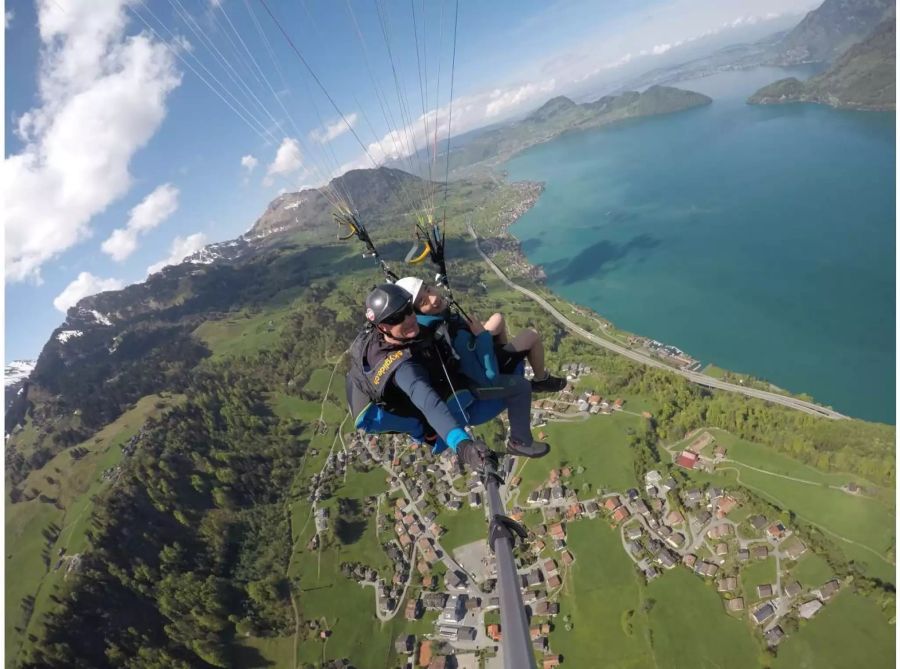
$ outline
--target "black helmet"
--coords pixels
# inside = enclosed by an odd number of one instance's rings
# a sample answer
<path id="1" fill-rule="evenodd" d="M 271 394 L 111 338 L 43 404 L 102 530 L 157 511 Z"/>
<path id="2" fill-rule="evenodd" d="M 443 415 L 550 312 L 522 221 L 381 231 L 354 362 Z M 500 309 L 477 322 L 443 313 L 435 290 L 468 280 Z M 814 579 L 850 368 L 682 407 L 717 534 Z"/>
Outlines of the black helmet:
<path id="1" fill-rule="evenodd" d="M 411 312 L 412 306 L 411 302 L 412 296 L 406 290 L 394 284 L 387 283 L 378 286 L 371 291 L 366 299 L 366 319 L 377 326 L 393 315 L 408 308 Z"/>

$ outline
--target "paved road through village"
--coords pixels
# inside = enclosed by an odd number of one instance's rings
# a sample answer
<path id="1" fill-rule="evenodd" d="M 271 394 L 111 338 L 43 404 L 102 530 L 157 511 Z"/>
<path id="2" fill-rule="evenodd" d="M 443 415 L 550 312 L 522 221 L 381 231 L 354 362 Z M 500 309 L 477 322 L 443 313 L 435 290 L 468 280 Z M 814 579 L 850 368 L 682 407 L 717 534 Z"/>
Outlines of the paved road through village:
<path id="1" fill-rule="evenodd" d="M 499 267 L 483 252 L 473 227 L 469 223 L 468 228 L 478 252 L 484 260 L 505 284 L 535 301 L 570 331 L 595 344 L 617 353 L 642 364 L 667 370 L 680 375 L 697 384 L 712 388 L 730 391 L 772 402 L 811 414 L 834 419 L 846 419 L 846 416 L 829 408 L 788 396 L 726 382 L 704 374 L 673 368 L 653 358 L 602 338 L 584 329 L 567 318 L 540 295 L 511 281 Z"/>

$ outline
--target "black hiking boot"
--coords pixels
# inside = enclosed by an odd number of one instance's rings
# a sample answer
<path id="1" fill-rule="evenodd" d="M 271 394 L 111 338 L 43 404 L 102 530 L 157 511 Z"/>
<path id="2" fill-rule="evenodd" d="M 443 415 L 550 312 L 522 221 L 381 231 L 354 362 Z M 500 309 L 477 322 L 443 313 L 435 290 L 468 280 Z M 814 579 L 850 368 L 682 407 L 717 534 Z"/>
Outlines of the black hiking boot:
<path id="1" fill-rule="evenodd" d="M 531 458 L 539 458 L 544 456 L 549 452 L 550 448 L 549 444 L 542 442 L 534 441 L 529 445 L 525 445 L 522 441 L 512 439 L 508 439 L 506 443 L 506 453 L 513 455 Z"/>
<path id="2" fill-rule="evenodd" d="M 567 384 L 567 380 L 564 378 L 554 376 L 547 373 L 543 380 L 531 380 L 532 391 L 537 393 L 544 392 L 557 392 L 563 390 Z"/>

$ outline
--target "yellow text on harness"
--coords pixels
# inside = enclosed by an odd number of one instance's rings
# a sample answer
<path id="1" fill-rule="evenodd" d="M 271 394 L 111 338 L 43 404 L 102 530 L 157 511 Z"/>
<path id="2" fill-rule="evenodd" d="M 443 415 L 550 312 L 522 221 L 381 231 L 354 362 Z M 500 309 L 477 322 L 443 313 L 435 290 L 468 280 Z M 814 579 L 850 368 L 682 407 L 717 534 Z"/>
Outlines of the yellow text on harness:
<path id="1" fill-rule="evenodd" d="M 403 357 L 403 350 L 398 350 L 388 355 L 384 360 L 376 372 L 372 381 L 373 385 L 378 386 L 383 377 L 391 367 L 393 363 Z"/>

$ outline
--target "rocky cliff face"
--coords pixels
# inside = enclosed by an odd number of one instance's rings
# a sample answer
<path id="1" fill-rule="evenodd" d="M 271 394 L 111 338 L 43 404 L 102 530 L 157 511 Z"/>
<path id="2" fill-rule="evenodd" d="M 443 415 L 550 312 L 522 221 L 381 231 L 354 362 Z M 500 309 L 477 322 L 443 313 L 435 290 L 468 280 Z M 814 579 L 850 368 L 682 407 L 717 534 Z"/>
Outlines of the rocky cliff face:
<path id="1" fill-rule="evenodd" d="M 757 91 L 748 101 L 752 104 L 779 104 L 795 102 L 810 102 L 830 105 L 834 107 L 876 111 L 888 111 L 896 109 L 896 19 L 892 16 L 878 25 L 867 39 L 849 48 L 826 72 L 805 82 L 792 78 L 777 81 Z"/>
<path id="2" fill-rule="evenodd" d="M 332 202 L 336 200 L 346 201 L 358 211 L 365 211 L 370 218 L 386 217 L 399 212 L 397 193 L 406 194 L 406 200 L 420 200 L 422 191 L 429 187 L 428 182 L 398 169 L 382 167 L 371 170 L 353 170 L 331 181 L 328 186 L 318 189 L 308 189 L 294 193 L 288 193 L 276 198 L 244 237 L 249 241 L 259 241 L 270 235 L 296 230 L 333 233 L 336 228 L 331 214 L 334 210 Z"/>

